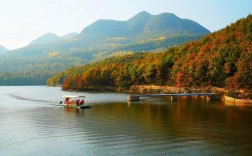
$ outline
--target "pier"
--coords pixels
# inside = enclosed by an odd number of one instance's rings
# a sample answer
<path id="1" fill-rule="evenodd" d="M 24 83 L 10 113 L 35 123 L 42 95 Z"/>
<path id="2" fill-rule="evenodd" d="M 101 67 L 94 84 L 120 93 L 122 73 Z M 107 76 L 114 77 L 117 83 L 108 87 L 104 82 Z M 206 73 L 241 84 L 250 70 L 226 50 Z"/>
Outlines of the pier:
<path id="1" fill-rule="evenodd" d="M 136 101 L 140 101 L 140 98 L 143 97 L 158 97 L 167 96 L 171 97 L 171 99 L 172 101 L 177 99 L 179 97 L 206 97 L 208 100 L 213 99 L 221 99 L 221 94 L 219 93 L 184 93 L 180 94 L 149 94 L 133 95 L 133 94 L 128 96 L 128 101 L 134 102 Z"/>

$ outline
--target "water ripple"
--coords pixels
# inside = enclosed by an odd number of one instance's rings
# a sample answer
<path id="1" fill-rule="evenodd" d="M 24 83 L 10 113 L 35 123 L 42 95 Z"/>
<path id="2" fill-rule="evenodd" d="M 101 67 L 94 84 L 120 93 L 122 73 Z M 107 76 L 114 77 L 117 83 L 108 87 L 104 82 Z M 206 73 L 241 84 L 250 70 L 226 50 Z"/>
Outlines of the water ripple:
<path id="1" fill-rule="evenodd" d="M 157 104 L 154 99 L 129 105 L 125 102 L 108 102 L 98 103 L 88 110 L 70 109 L 48 106 L 49 101 L 44 97 L 37 98 L 32 96 L 25 96 L 20 92 L 11 92 L 11 94 L 0 95 L 2 97 L 9 98 L 7 103 L 18 102 L 20 107 L 14 108 L 12 112 L 4 110 L 8 108 L 7 104 L 0 104 L 3 109 L 4 111 L 0 112 L 0 155 L 145 155 L 245 155 L 249 155 L 252 151 L 252 128 L 251 124 L 252 120 L 251 115 L 246 109 L 237 111 L 238 110 L 230 108 L 226 109 L 220 104 L 216 106 L 200 101 L 181 100 L 173 103 L 157 99 Z M 35 107 L 26 107 L 27 102 Z M 106 101 L 110 101 L 108 96 Z"/>

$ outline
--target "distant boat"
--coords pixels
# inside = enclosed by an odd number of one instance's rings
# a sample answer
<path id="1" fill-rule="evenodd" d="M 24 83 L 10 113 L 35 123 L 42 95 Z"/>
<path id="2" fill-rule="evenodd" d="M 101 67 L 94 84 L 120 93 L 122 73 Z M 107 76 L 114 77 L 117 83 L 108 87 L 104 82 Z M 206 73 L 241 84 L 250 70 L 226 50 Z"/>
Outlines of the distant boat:
<path id="1" fill-rule="evenodd" d="M 90 108 L 90 106 L 86 106 L 85 103 L 84 98 L 86 98 L 85 96 L 81 96 L 69 95 L 65 95 L 61 97 L 62 99 L 62 101 L 58 102 L 60 103 L 55 105 L 58 106 L 63 106 L 69 108 L 76 108 L 85 109 Z"/>

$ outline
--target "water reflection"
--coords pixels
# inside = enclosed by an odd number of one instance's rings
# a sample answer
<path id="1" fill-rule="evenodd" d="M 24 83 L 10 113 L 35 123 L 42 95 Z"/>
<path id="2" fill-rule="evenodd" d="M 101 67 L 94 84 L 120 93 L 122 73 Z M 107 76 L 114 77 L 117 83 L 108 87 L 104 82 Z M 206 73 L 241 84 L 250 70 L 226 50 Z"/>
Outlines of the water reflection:
<path id="1" fill-rule="evenodd" d="M 247 124 L 252 122 L 251 107 L 242 107 L 242 109 L 235 107 L 226 107 L 224 103 L 216 101 L 210 102 L 204 100 L 200 100 L 192 98 L 187 99 L 179 99 L 175 102 L 167 102 L 165 99 L 161 104 L 140 102 L 138 103 L 131 103 L 126 105 L 122 103 L 118 103 L 107 105 L 102 105 L 96 108 L 94 113 L 98 113 L 94 117 L 98 120 L 98 125 L 102 125 L 103 128 L 106 121 L 113 121 L 108 125 L 111 129 L 115 128 L 120 131 L 130 131 L 130 135 L 135 132 L 142 133 L 138 136 L 145 136 L 157 134 L 165 138 L 175 137 L 181 137 L 185 139 L 201 141 L 205 142 L 210 145 L 215 146 L 220 143 L 223 146 L 230 146 L 237 143 L 236 148 L 242 148 L 242 145 L 246 145 L 251 144 L 252 138 L 251 132 L 252 130 L 252 126 Z M 216 147 L 217 149 L 221 150 L 220 148 Z M 109 134 L 112 131 L 108 131 Z M 97 131 L 99 131 L 98 127 Z"/>
<path id="2" fill-rule="evenodd" d="M 84 115 L 84 111 L 85 113 L 84 109 L 72 108 L 64 107 L 64 112 L 68 114 L 73 114 Z"/>

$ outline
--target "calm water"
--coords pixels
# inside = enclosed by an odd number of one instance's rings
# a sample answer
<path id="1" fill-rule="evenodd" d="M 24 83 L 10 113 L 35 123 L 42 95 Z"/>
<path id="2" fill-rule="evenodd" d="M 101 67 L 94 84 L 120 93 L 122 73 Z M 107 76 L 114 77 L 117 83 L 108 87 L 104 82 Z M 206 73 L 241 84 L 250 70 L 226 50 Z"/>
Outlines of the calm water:
<path id="1" fill-rule="evenodd" d="M 52 88 L 43 86 L 29 87 L 0 87 L 0 156 L 19 155 L 105 155 L 215 155 L 252 155 L 252 107 L 246 106 L 238 106 L 228 105 L 223 102 L 208 102 L 204 99 L 179 99 L 172 103 L 169 98 L 146 98 L 137 103 L 127 103 L 127 94 L 113 93 L 98 93 L 92 92 L 87 93 L 65 92 L 61 91 L 60 88 Z M 86 102 L 93 108 L 84 110 L 68 109 L 52 105 L 59 101 L 61 96 L 67 94 L 86 95 Z"/>

